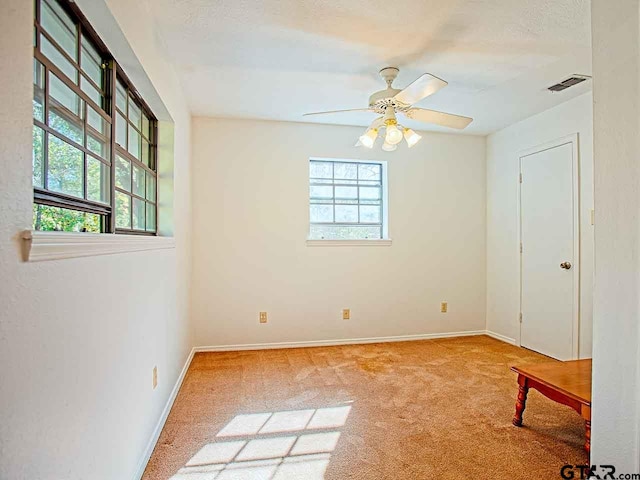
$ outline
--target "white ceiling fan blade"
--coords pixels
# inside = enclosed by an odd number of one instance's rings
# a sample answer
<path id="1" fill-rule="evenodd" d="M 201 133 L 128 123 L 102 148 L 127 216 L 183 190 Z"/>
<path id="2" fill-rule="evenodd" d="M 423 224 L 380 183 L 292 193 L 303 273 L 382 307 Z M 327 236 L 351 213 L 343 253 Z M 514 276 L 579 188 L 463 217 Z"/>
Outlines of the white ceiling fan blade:
<path id="1" fill-rule="evenodd" d="M 407 105 L 411 105 L 429 96 L 448 85 L 446 81 L 427 73 L 425 73 L 420 77 L 400 92 L 394 96 L 395 99 Z"/>
<path id="2" fill-rule="evenodd" d="M 469 125 L 473 120 L 472 118 L 458 115 L 431 110 L 418 108 L 410 108 L 405 114 L 408 118 L 419 121 L 457 129 L 463 129 Z"/>
<path id="3" fill-rule="evenodd" d="M 360 108 L 358 109 L 354 109 L 338 110 L 332 111 L 316 112 L 306 113 L 302 116 L 320 115 L 338 113 L 348 112 L 367 111 L 373 111 L 369 108 Z"/>

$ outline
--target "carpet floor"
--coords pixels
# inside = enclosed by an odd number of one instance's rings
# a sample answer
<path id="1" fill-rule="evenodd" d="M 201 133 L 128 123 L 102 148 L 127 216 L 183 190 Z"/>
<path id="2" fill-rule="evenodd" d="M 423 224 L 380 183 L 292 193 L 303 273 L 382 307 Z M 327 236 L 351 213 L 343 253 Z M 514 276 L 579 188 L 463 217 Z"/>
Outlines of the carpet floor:
<path id="1" fill-rule="evenodd" d="M 585 464 L 589 460 L 583 448 L 585 437 L 584 422 L 576 412 L 545 398 L 535 390 L 530 391 L 522 429 L 511 425 L 517 391 L 516 377 L 509 366 L 550 361 L 547 357 L 483 336 L 433 340 L 329 347 L 196 354 L 143 476 L 143 480 L 420 479 L 557 479 L 564 464 Z"/>

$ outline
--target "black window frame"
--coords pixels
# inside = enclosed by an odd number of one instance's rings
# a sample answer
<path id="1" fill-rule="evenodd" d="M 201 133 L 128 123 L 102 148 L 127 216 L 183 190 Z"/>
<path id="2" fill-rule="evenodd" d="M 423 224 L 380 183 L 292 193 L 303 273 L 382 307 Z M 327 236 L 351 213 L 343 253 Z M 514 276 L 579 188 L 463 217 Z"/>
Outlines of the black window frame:
<path id="1" fill-rule="evenodd" d="M 43 115 L 41 120 L 33 118 L 33 125 L 43 130 L 42 163 L 42 186 L 34 186 L 34 203 L 93 214 L 101 215 L 101 233 L 133 234 L 138 235 L 158 235 L 158 189 L 157 118 L 75 3 L 68 0 L 34 0 L 34 70 L 39 62 L 42 67 L 42 101 Z M 83 198 L 48 189 L 48 139 L 51 134 L 82 153 L 83 165 Z M 148 166 L 142 160 L 142 151 L 139 159 L 116 142 L 117 88 L 118 82 L 125 87 L 126 94 L 148 120 L 148 134 L 144 137 L 148 144 Z M 49 125 L 49 108 L 52 101 L 49 89 L 49 80 L 51 73 L 77 96 L 84 108 L 80 116 L 70 113 L 83 122 L 83 144 L 74 141 Z M 134 165 L 144 171 L 144 195 L 139 196 L 131 192 L 125 192 L 131 199 L 129 203 L 129 228 L 116 226 L 116 192 L 116 159 L 119 154 L 130 162 L 132 174 Z M 69 16 L 77 30 L 75 34 L 76 61 L 75 61 L 41 24 L 43 2 L 54 3 Z M 89 199 L 87 167 L 89 159 L 97 160 L 108 167 L 109 174 L 108 191 L 108 203 Z M 88 147 L 86 131 L 91 130 L 92 136 L 103 135 L 89 126 L 87 112 L 90 107 L 101 117 L 110 133 L 108 153 L 106 157 L 97 154 Z M 83 48 L 85 40 L 102 59 L 102 88 L 82 68 Z M 76 82 L 69 78 L 56 63 L 42 52 L 42 37 L 58 50 L 58 54 L 75 69 Z M 134 229 L 133 197 L 144 202 L 144 227 Z M 102 96 L 102 105 L 98 105 L 83 88 L 83 81 Z M 144 135 L 143 128 L 130 123 L 125 114 L 127 139 L 131 128 L 136 128 L 139 135 Z M 147 229 L 147 205 L 152 206 L 153 230 Z M 147 176 L 154 178 L 153 189 L 147 190 Z M 58 115 L 62 109 L 56 106 Z M 141 139 L 140 146 L 144 145 Z"/>

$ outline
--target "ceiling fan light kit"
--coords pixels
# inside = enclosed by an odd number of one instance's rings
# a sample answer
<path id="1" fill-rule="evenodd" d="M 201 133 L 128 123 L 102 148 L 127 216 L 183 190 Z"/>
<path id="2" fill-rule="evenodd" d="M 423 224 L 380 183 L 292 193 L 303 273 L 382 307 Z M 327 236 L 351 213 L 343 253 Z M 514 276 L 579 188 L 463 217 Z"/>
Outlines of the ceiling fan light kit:
<path id="1" fill-rule="evenodd" d="M 393 88 L 392 84 L 398 75 L 399 69 L 395 67 L 385 67 L 379 73 L 387 84 L 387 88 L 371 95 L 369 99 L 369 108 L 342 110 L 308 113 L 304 116 L 361 111 L 373 112 L 383 116 L 376 118 L 360 138 L 356 146 L 361 145 L 372 149 L 381 129 L 385 128 L 384 142 L 382 147 L 383 151 L 394 151 L 404 138 L 410 148 L 420 141 L 422 137 L 410 128 L 406 128 L 398 123 L 396 115 L 401 114 L 410 119 L 457 129 L 463 129 L 472 122 L 472 118 L 431 110 L 413 107 L 412 105 L 447 86 L 447 82 L 433 75 L 426 73 L 402 90 Z"/>

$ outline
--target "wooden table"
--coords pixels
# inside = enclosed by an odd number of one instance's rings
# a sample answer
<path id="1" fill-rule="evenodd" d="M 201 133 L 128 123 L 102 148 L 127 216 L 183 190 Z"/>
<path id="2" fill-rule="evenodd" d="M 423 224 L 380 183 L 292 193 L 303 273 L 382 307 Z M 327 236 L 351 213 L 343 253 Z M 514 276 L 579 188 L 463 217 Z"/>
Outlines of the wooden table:
<path id="1" fill-rule="evenodd" d="M 516 426 L 521 426 L 523 421 L 522 416 L 526 405 L 526 401 L 529 388 L 534 388 L 550 399 L 575 409 L 585 420 L 586 432 L 585 450 L 590 451 L 591 422 L 591 381 L 592 363 L 591 359 L 583 360 L 561 362 L 559 361 L 510 368 L 518 374 L 519 389 L 516 402 L 516 409 L 512 424 Z"/>

